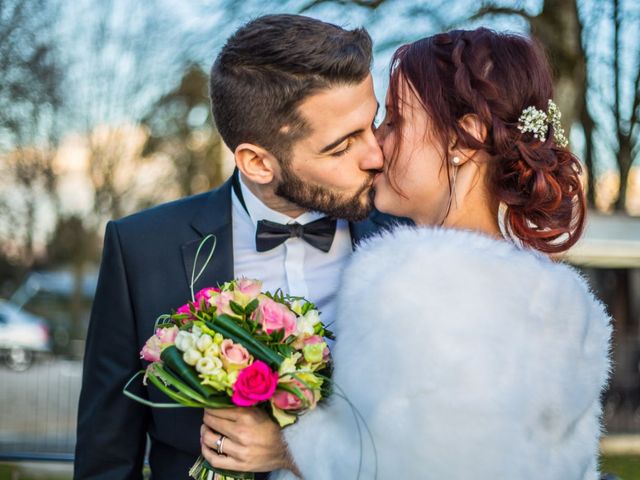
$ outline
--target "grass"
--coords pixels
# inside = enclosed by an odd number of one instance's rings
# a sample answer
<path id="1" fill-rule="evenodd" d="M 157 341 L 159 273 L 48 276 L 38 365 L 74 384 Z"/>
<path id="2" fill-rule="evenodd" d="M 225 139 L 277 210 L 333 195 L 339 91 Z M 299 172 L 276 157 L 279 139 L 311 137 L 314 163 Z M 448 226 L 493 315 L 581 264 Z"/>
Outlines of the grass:
<path id="1" fill-rule="evenodd" d="M 624 480 L 640 480 L 640 456 L 634 455 L 610 455 L 604 456 L 601 457 L 601 471 L 607 473 L 614 474 Z"/>
<path id="2" fill-rule="evenodd" d="M 54 472 L 46 468 L 46 466 L 36 464 L 35 468 L 29 468 L 34 464 L 29 464 L 29 467 L 19 464 L 13 463 L 2 463 L 0 466 L 0 480 L 68 480 L 72 479 L 72 465 L 66 463 L 56 467 Z"/>
<path id="3" fill-rule="evenodd" d="M 73 471 L 73 467 L 71 463 L 64 462 L 54 463 L 45 463 L 33 462 L 23 463 L 0 463 L 0 480 L 72 480 Z M 147 466 L 144 471 L 144 478 L 147 479 L 151 476 Z"/>
<path id="4" fill-rule="evenodd" d="M 21 464 L 0 463 L 0 480 L 72 480 L 72 465 L 66 463 L 56 464 L 54 469 L 46 466 L 52 464 L 40 464 L 32 462 L 28 464 L 21 463 Z M 601 471 L 607 473 L 616 475 L 622 480 L 640 480 L 640 456 L 624 455 L 603 455 L 601 458 Z M 148 478 L 148 468 L 146 472 L 145 478 Z"/>

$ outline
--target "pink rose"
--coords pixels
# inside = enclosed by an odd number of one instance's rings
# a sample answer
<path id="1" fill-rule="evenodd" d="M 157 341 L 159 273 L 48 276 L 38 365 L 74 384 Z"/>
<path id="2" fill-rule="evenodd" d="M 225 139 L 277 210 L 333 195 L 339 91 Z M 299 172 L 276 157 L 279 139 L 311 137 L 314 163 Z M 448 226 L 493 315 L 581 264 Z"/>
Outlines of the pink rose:
<path id="1" fill-rule="evenodd" d="M 294 394 L 287 391 L 278 389 L 271 400 L 272 404 L 279 409 L 284 410 L 296 411 L 305 408 L 313 408 L 315 405 L 315 397 L 312 391 L 311 391 L 300 382 L 293 379 L 292 384 L 299 388 L 308 401 L 307 405 L 303 404 L 302 400 Z"/>
<path id="2" fill-rule="evenodd" d="M 226 314 L 232 316 L 237 316 L 231 309 L 230 304 L 230 300 L 234 300 L 233 292 L 224 291 L 217 295 L 214 300 L 214 303 L 216 307 L 216 311 L 217 315 Z"/>
<path id="3" fill-rule="evenodd" d="M 306 338 L 303 342 L 303 346 L 306 345 L 310 345 L 317 344 L 325 342 L 325 341 L 322 336 L 317 335 L 313 335 L 313 336 Z M 323 361 L 327 362 L 330 358 L 330 349 L 326 345 L 323 351 Z"/>
<path id="4" fill-rule="evenodd" d="M 163 347 L 174 343 L 176 337 L 179 331 L 178 327 L 174 326 L 169 328 L 157 328 L 155 334 L 147 340 L 140 353 L 142 359 L 152 362 L 156 362 L 160 361 L 160 354 Z"/>
<path id="5" fill-rule="evenodd" d="M 296 315 L 288 309 L 288 307 L 273 300 L 265 297 L 260 303 L 255 313 L 255 318 L 262 327 L 265 333 L 269 334 L 279 330 L 284 329 L 284 339 L 296 331 Z"/>
<path id="6" fill-rule="evenodd" d="M 163 345 L 172 344 L 175 342 L 175 339 L 180 329 L 176 326 L 168 328 L 160 328 L 156 329 L 156 334 L 155 334 Z"/>
<path id="7" fill-rule="evenodd" d="M 267 364 L 257 359 L 257 361 L 240 371 L 237 379 L 233 387 L 233 391 L 232 400 L 235 405 L 242 407 L 252 406 L 263 401 L 269 400 L 275 392 L 279 376 L 277 372 L 272 371 Z"/>
<path id="8" fill-rule="evenodd" d="M 304 340 L 304 345 L 309 345 L 321 343 L 324 341 L 323 338 L 318 335 L 314 335 L 309 337 Z"/>
<path id="9" fill-rule="evenodd" d="M 191 305 L 192 304 L 188 303 L 181 306 L 176 310 L 176 314 L 179 314 L 188 315 L 188 317 L 180 320 L 182 324 L 185 324 L 195 319 L 191 311 Z"/>
<path id="10" fill-rule="evenodd" d="M 231 340 L 225 338 L 220 345 L 220 355 L 224 368 L 228 371 L 239 370 L 247 366 L 253 358 L 251 356 L 245 347 L 239 344 L 235 343 Z"/>
<path id="11" fill-rule="evenodd" d="M 156 362 L 160 361 L 161 345 L 159 338 L 155 334 L 149 338 L 143 347 L 140 353 L 140 358 L 141 358 L 150 362 Z"/>
<path id="12" fill-rule="evenodd" d="M 181 314 L 191 314 L 191 308 L 189 303 L 188 303 L 179 307 L 176 311 L 176 313 Z"/>
<path id="13" fill-rule="evenodd" d="M 243 278 L 238 281 L 236 287 L 238 291 L 247 296 L 253 299 L 257 297 L 261 293 L 262 285 L 262 281 L 256 280 Z"/>
<path id="14" fill-rule="evenodd" d="M 201 306 L 203 298 L 205 301 L 207 304 L 211 298 L 215 295 L 220 292 L 220 289 L 216 287 L 207 287 L 202 289 L 195 294 L 195 302 L 197 309 Z"/>

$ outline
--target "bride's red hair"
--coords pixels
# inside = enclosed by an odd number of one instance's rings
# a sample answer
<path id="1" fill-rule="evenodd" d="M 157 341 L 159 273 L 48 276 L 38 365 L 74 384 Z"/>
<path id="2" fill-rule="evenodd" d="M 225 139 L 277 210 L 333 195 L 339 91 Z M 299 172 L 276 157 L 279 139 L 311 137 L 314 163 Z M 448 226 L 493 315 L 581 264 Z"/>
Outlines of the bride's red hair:
<path id="1" fill-rule="evenodd" d="M 389 94 L 391 123 L 402 129 L 401 81 L 406 80 L 421 101 L 430 120 L 432 134 L 447 152 L 450 139 L 455 137 L 461 146 L 485 151 L 490 159 L 488 184 L 495 201 L 506 204 L 506 228 L 508 233 L 530 247 L 546 253 L 555 253 L 567 250 L 579 239 L 584 227 L 586 205 L 580 175 L 581 167 L 578 159 L 568 150 L 554 143 L 554 128 L 550 125 L 545 141 L 539 141 L 530 133 L 522 133 L 518 128 L 518 120 L 524 109 L 530 106 L 546 111 L 553 92 L 551 71 L 543 50 L 531 40 L 521 35 L 499 33 L 483 28 L 470 31 L 457 30 L 429 37 L 401 47 L 395 52 L 391 68 Z M 469 113 L 477 115 L 488 131 L 483 143 L 464 131 L 458 120 Z M 449 161 L 443 163 L 449 169 Z"/>

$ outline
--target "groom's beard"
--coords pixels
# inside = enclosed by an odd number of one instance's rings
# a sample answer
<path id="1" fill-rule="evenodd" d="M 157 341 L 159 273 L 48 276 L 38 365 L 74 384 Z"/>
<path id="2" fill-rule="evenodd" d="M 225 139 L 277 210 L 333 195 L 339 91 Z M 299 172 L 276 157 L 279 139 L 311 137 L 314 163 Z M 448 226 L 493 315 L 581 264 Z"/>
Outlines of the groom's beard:
<path id="1" fill-rule="evenodd" d="M 362 186 L 352 195 L 342 195 L 334 191 L 329 187 L 314 185 L 304 181 L 291 170 L 287 165 L 282 165 L 282 178 L 277 187 L 275 193 L 279 196 L 308 210 L 321 212 L 331 217 L 351 221 L 358 221 L 366 219 L 373 209 L 373 204 L 371 191 L 374 174 L 372 173 Z"/>

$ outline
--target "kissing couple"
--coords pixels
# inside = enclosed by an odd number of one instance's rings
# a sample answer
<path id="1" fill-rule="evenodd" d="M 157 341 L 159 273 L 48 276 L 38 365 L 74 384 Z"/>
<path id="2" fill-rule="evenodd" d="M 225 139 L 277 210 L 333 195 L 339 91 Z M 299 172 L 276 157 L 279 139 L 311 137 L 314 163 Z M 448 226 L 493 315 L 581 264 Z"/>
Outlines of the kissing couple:
<path id="1" fill-rule="evenodd" d="M 376 125 L 378 106 L 371 77 L 372 41 L 365 29 L 348 30 L 301 15 L 268 15 L 245 24 L 228 39 L 213 64 L 210 81 L 211 107 L 219 134 L 234 154 L 237 169 L 222 187 L 107 223 L 102 266 L 88 334 L 78 421 L 75 479 L 141 479 L 146 450 L 153 480 L 184 478 L 199 453 L 215 468 L 258 473 L 255 478 L 353 479 L 597 479 L 602 390 L 609 376 L 610 319 L 580 274 L 554 257 L 574 245 L 584 229 L 586 210 L 578 159 L 569 150 L 554 101 L 550 67 L 541 48 L 528 37 L 482 29 L 445 32 L 401 46 L 392 57 L 382 123 Z M 335 395 L 282 431 L 261 408 L 151 409 L 122 395 L 123 384 L 144 366 L 139 354 L 157 316 L 183 303 L 200 241 L 211 233 L 217 240 L 215 255 L 200 282 L 214 286 L 238 277 L 261 278 L 264 287 L 313 300 L 335 332 L 333 380 L 349 401 Z M 158 390 L 138 385 L 135 393 L 154 402 L 166 401 Z M 365 423 L 355 421 L 354 408 Z"/>

